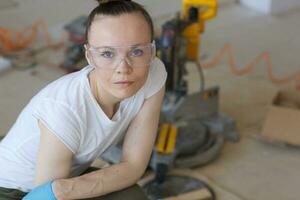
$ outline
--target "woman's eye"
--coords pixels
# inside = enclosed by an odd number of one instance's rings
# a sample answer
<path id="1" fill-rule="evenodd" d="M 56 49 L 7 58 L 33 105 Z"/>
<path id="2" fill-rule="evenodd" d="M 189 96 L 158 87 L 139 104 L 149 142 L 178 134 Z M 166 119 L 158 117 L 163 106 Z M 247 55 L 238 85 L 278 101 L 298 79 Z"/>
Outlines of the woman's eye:
<path id="1" fill-rule="evenodd" d="M 144 52 L 142 51 L 144 50 L 139 49 L 135 49 L 131 51 L 130 55 L 133 56 L 142 56 Z"/>
<path id="2" fill-rule="evenodd" d="M 114 53 L 110 51 L 104 51 L 103 53 L 102 51 L 100 55 L 105 58 L 113 58 L 114 57 Z"/>

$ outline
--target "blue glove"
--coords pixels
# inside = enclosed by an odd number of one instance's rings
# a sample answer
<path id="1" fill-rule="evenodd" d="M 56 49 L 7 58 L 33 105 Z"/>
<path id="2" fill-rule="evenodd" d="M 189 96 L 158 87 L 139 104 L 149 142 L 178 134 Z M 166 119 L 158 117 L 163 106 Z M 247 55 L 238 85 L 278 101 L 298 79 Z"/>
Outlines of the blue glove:
<path id="1" fill-rule="evenodd" d="M 57 200 L 52 190 L 52 181 L 42 185 L 35 188 L 25 196 L 22 200 Z"/>

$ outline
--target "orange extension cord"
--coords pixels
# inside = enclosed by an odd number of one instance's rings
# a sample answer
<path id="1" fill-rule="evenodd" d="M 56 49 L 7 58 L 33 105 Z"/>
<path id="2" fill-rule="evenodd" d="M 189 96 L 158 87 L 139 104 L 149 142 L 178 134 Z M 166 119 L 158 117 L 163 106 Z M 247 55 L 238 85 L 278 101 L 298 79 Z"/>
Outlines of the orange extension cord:
<path id="1" fill-rule="evenodd" d="M 268 51 L 264 51 L 259 55 L 256 58 L 243 68 L 238 67 L 235 63 L 232 51 L 232 48 L 230 44 L 226 43 L 217 55 L 216 55 L 209 61 L 205 63 L 202 63 L 201 65 L 203 69 L 209 69 L 215 67 L 221 62 L 222 58 L 226 56 L 227 54 L 227 62 L 229 66 L 232 73 L 238 76 L 241 76 L 251 72 L 259 63 L 261 60 L 265 61 L 265 65 L 267 73 L 268 79 L 275 84 L 285 84 L 289 82 L 294 81 L 296 85 L 296 89 L 300 91 L 300 71 L 291 74 L 283 78 L 278 78 L 274 76 L 272 68 L 272 62 L 271 57 Z"/>
<path id="2" fill-rule="evenodd" d="M 32 50 L 25 54 L 26 60 L 30 60 L 34 63 L 38 63 L 53 67 L 58 67 L 57 64 L 54 64 L 46 60 L 40 59 L 33 57 L 35 53 L 40 53 L 42 49 L 55 49 L 62 47 L 65 39 L 62 33 L 61 41 L 54 44 L 50 35 L 48 28 L 41 19 L 34 24 L 25 28 L 21 31 L 15 31 L 11 29 L 3 28 L 0 27 L 0 53 L 7 55 L 18 56 L 24 58 L 24 53 L 18 51 L 23 50 L 27 50 L 37 37 L 40 29 L 42 32 L 44 37 L 47 44 L 46 47 L 39 48 L 38 50 L 32 51 Z"/>
<path id="3" fill-rule="evenodd" d="M 34 24 L 28 27 L 21 31 L 14 31 L 10 29 L 0 27 L 0 46 L 2 51 L 6 53 L 8 53 L 28 48 L 30 45 L 36 38 L 38 34 L 38 29 L 42 29 L 45 38 L 47 42 L 48 46 L 52 46 L 53 44 L 47 27 L 44 22 L 41 20 L 39 21 L 38 21 Z"/>

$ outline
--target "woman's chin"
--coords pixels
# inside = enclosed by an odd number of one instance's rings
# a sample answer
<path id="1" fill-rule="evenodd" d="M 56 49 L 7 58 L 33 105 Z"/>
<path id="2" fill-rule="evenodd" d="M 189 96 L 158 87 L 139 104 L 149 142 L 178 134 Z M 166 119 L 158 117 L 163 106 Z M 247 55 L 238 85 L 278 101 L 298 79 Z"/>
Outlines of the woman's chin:
<path id="1" fill-rule="evenodd" d="M 114 96 L 118 98 L 119 99 L 123 100 L 124 99 L 129 98 L 136 94 L 137 93 L 139 89 L 133 88 L 128 89 L 130 88 L 126 89 L 119 89 L 114 92 Z"/>
<path id="2" fill-rule="evenodd" d="M 135 93 L 136 95 L 136 92 L 134 91 L 120 91 L 114 94 L 116 95 L 113 95 L 119 99 L 123 100 L 124 99 L 132 97 Z"/>

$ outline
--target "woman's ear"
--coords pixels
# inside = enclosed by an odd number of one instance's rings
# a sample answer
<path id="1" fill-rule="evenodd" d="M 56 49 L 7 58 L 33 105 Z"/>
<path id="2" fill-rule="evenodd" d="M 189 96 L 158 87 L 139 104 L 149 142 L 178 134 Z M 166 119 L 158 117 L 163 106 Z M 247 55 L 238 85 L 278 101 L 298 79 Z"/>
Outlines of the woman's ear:
<path id="1" fill-rule="evenodd" d="M 84 45 L 85 51 L 85 57 L 87 61 L 90 66 L 93 66 L 92 61 L 91 63 L 92 60 L 88 52 L 87 47 L 88 46 Z"/>

